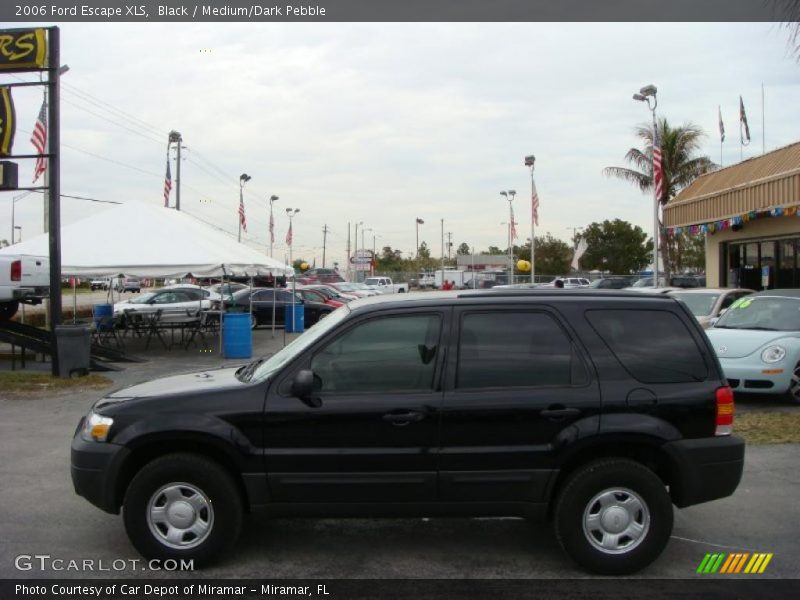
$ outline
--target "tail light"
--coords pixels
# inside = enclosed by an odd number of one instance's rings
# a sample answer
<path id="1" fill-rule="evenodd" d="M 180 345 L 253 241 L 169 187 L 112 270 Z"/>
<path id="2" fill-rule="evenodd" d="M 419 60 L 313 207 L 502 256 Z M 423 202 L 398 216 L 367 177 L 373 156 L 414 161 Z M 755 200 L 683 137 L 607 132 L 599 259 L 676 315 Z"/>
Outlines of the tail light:
<path id="1" fill-rule="evenodd" d="M 21 281 L 22 271 L 22 265 L 21 260 L 16 260 L 11 263 L 10 272 L 10 277 L 11 281 Z"/>
<path id="2" fill-rule="evenodd" d="M 727 386 L 716 389 L 716 421 L 715 436 L 731 435 L 733 429 L 734 413 L 734 395 L 732 389 Z"/>

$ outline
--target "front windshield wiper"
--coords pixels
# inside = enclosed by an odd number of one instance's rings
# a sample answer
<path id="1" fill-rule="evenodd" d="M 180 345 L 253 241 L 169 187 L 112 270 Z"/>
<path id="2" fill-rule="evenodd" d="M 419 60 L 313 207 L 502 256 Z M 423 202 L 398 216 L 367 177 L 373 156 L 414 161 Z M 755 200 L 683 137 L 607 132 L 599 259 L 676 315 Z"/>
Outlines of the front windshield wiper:
<path id="1" fill-rule="evenodd" d="M 714 325 L 713 328 L 716 329 L 742 329 L 739 327 L 729 326 L 725 325 Z"/>
<path id="2" fill-rule="evenodd" d="M 249 382 L 252 376 L 255 371 L 266 359 L 266 357 L 262 357 L 240 368 L 236 371 L 236 375 L 239 380 L 245 382 Z"/>
<path id="3" fill-rule="evenodd" d="M 753 326 L 744 328 L 745 329 L 753 330 L 770 331 L 779 331 L 779 329 L 770 327 L 758 326 Z"/>

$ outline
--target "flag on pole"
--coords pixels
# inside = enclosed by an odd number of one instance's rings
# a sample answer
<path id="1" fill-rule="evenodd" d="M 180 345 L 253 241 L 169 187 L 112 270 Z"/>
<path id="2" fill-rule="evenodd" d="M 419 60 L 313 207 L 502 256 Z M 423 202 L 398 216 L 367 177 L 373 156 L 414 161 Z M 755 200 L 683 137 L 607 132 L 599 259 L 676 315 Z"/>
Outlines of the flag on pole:
<path id="1" fill-rule="evenodd" d="M 721 107 L 718 106 L 719 116 L 719 129 L 720 133 L 721 143 L 725 141 L 725 130 L 721 114 Z"/>
<path id="2" fill-rule="evenodd" d="M 269 229 L 271 243 L 273 243 L 273 245 L 275 241 L 274 222 L 274 218 L 272 212 L 270 212 Z"/>
<path id="3" fill-rule="evenodd" d="M 532 179 L 532 218 L 535 225 L 538 226 L 539 224 L 538 214 L 539 204 L 539 199 L 535 184 L 535 183 Z"/>
<path id="4" fill-rule="evenodd" d="M 171 171 L 170 166 L 169 155 L 166 161 L 166 172 L 164 184 L 164 206 L 167 207 L 169 206 L 169 202 L 170 194 L 172 187 Z"/>
<path id="5" fill-rule="evenodd" d="M 516 224 L 513 211 L 513 206 L 511 209 L 511 217 L 510 230 L 511 240 L 517 239 L 518 235 L 517 234 Z"/>
<path id="6" fill-rule="evenodd" d="M 416 223 L 419 224 L 424 224 L 424 220 L 420 218 L 416 218 Z"/>
<path id="7" fill-rule="evenodd" d="M 245 213 L 245 209 L 243 200 L 243 196 L 240 194 L 239 216 L 239 220 L 241 228 L 246 232 L 247 230 Z"/>
<path id="8" fill-rule="evenodd" d="M 579 262 L 580 258 L 584 255 L 588 248 L 588 244 L 585 238 L 581 237 L 577 246 L 574 252 L 573 260 L 571 264 L 572 269 L 579 270 Z"/>
<path id="9" fill-rule="evenodd" d="M 36 121 L 34 127 L 31 139 L 31 142 L 40 156 L 37 157 L 34 169 L 33 183 L 35 183 L 47 168 L 47 158 L 41 155 L 45 154 L 47 135 L 47 109 L 46 100 L 43 99 L 42 105 Z"/>
<path id="10" fill-rule="evenodd" d="M 659 202 L 661 201 L 663 194 L 663 175 L 662 154 L 660 146 L 661 142 L 657 124 L 654 129 L 653 152 L 653 176 L 656 196 Z"/>
<path id="11" fill-rule="evenodd" d="M 290 226 L 287 232 L 286 236 L 285 241 L 288 246 L 292 245 L 293 238 L 292 229 L 292 224 L 290 220 Z"/>
<path id="12" fill-rule="evenodd" d="M 751 139 L 749 127 L 745 110 L 742 97 L 740 94 L 740 134 L 741 144 L 745 146 L 745 137 L 747 142 L 748 144 Z"/>

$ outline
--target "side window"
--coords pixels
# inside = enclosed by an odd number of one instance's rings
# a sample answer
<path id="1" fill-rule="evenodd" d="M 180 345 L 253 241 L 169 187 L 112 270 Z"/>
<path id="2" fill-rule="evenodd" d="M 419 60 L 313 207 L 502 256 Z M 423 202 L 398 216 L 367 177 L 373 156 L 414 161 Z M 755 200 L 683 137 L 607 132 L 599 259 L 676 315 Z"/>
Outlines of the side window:
<path id="1" fill-rule="evenodd" d="M 152 300 L 153 304 L 164 304 L 177 302 L 175 301 L 176 294 L 173 292 L 169 292 L 156 295 Z"/>
<path id="2" fill-rule="evenodd" d="M 262 301 L 272 301 L 273 295 L 273 290 L 262 290 L 253 295 L 253 300 Z"/>
<path id="3" fill-rule="evenodd" d="M 738 299 L 740 296 L 736 294 L 729 294 L 723 301 L 720 307 L 720 311 L 728 308 L 732 305 L 734 301 Z"/>
<path id="4" fill-rule="evenodd" d="M 332 342 L 312 358 L 311 366 L 323 393 L 422 391 L 432 391 L 441 324 L 440 315 L 416 315 L 390 316 L 377 318 L 361 323 Z"/>
<path id="5" fill-rule="evenodd" d="M 660 310 L 590 310 L 585 314 L 591 325 L 628 372 L 641 383 L 680 383 L 706 380 L 708 370 L 701 353 L 690 332 L 678 316 L 672 312 Z"/>
<path id="6" fill-rule="evenodd" d="M 566 333 L 549 314 L 535 312 L 468 313 L 462 318 L 458 353 L 457 388 L 535 387 L 579 385 L 585 383 L 588 377 L 583 363 Z"/>

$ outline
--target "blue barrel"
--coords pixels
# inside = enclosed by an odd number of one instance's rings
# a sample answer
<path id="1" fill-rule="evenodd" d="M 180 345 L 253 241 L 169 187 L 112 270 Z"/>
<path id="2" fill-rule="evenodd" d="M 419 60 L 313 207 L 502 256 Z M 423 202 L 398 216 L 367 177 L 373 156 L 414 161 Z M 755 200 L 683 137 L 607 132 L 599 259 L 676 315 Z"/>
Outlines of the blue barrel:
<path id="1" fill-rule="evenodd" d="M 93 307 L 93 320 L 97 331 L 111 331 L 114 325 L 113 320 L 113 304 L 95 304 Z"/>
<path id="2" fill-rule="evenodd" d="M 304 304 L 294 304 L 294 317 L 292 314 L 292 305 L 288 303 L 285 307 L 285 331 L 288 333 L 302 333 L 304 330 Z"/>
<path id="3" fill-rule="evenodd" d="M 223 353 L 225 358 L 250 358 L 252 355 L 252 335 L 250 317 L 250 313 L 225 313 L 223 319 Z"/>

